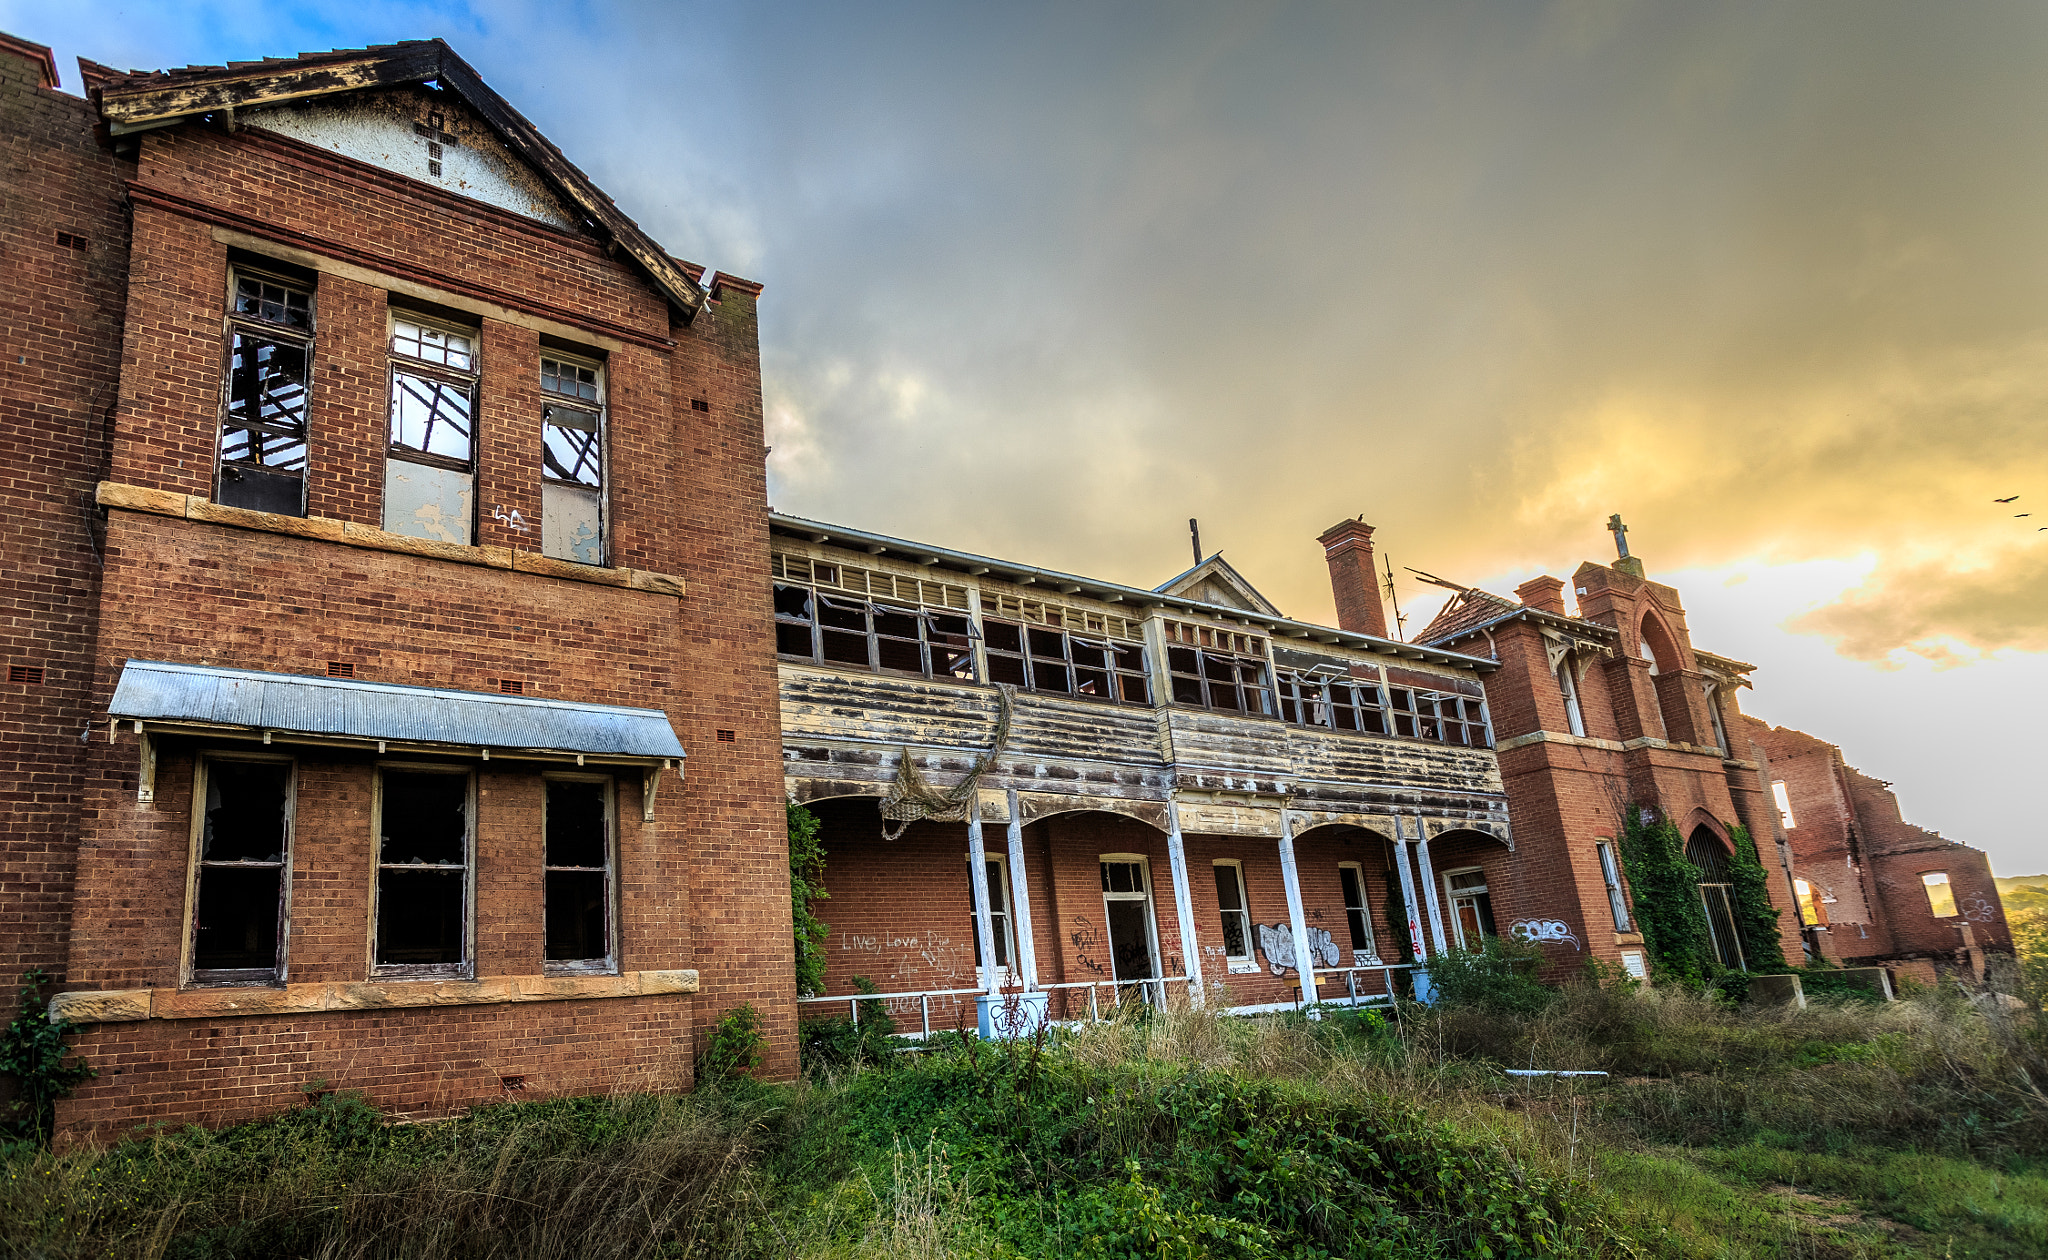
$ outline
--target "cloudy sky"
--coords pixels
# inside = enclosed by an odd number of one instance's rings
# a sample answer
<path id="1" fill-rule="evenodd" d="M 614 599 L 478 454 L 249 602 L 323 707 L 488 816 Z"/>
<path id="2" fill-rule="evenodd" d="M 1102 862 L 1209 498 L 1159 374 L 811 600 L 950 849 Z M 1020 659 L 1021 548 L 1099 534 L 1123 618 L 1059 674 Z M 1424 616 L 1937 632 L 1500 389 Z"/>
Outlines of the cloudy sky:
<path id="1" fill-rule="evenodd" d="M 2035 3 L 1561 3 L 909 5 L 792 4 L 161 4 L 0 0 L 0 28 L 56 46 L 71 88 L 73 56 L 146 69 L 442 35 L 674 252 L 762 282 L 773 501 L 782 510 L 1150 586 L 1187 565 L 1186 519 L 1291 615 L 1333 616 L 1315 534 L 1363 512 L 1392 561 L 1497 590 L 1613 555 L 1605 518 L 1620 511 L 1653 576 L 1682 588 L 1698 645 L 1759 664 L 1747 711 L 1840 742 L 1851 764 L 1896 783 L 1908 819 L 1985 848 L 2005 875 L 2048 869 L 2048 830 L 2030 804 L 2048 758 L 2048 475 L 2048 7 Z M 1441 595 L 1402 576 L 1402 607 L 1417 628 Z"/>

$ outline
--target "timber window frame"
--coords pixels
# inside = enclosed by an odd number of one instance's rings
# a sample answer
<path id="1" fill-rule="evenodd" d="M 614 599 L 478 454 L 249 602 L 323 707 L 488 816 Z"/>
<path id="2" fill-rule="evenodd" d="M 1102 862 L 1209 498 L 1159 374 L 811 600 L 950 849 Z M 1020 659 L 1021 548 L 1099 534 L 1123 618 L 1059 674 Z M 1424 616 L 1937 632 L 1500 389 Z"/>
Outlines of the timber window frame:
<path id="1" fill-rule="evenodd" d="M 369 967 L 373 979 L 469 979 L 474 972 L 477 783 L 472 767 L 430 763 L 382 762 L 376 764 L 372 817 L 372 864 Z M 439 820 L 441 835 L 432 835 L 430 809 L 445 809 L 452 804 L 460 813 L 459 833 L 450 846 L 446 816 Z M 448 856 L 451 846 L 458 861 L 424 861 L 420 855 Z M 438 929 L 438 942 L 423 932 L 416 940 L 405 937 L 423 928 Z M 396 814 L 405 832 L 395 842 L 390 833 Z M 427 883 L 421 876 L 435 877 L 448 883 Z M 440 922 L 427 922 L 437 908 Z M 452 896 L 455 914 L 446 913 Z"/>
<path id="2" fill-rule="evenodd" d="M 552 771 L 543 773 L 543 970 L 545 974 L 615 974 L 619 969 L 618 861 L 616 783 L 612 776 Z M 588 952 L 592 943 L 602 947 L 597 953 Z M 586 834 L 594 821 L 596 836 Z"/>
<path id="3" fill-rule="evenodd" d="M 288 974 L 292 857 L 297 771 L 292 757 L 266 754 L 202 752 L 195 760 L 182 974 L 190 987 L 276 986 L 285 982 Z M 238 952 L 223 938 L 228 924 L 239 919 L 246 945 Z M 267 795 L 276 792 L 275 849 L 270 845 Z M 253 913 L 235 914 L 249 902 L 254 900 Z M 274 899 L 274 914 L 266 912 L 266 904 Z M 243 835 L 224 834 L 232 827 Z"/>
<path id="4" fill-rule="evenodd" d="M 1318 677 L 1314 672 L 1276 670 L 1279 715 L 1289 722 L 1328 729 L 1383 735 L 1390 734 L 1383 691 L 1377 681 L 1346 676 Z"/>
<path id="5" fill-rule="evenodd" d="M 545 347 L 539 357 L 542 410 L 542 552 L 547 557 L 602 567 L 607 560 L 608 445 L 605 364 L 600 360 Z"/>
<path id="6" fill-rule="evenodd" d="M 1209 626 L 1168 620 L 1161 623 L 1166 645 L 1170 700 L 1175 704 L 1257 716 L 1276 716 L 1265 638 Z"/>
<path id="7" fill-rule="evenodd" d="M 1569 734 L 1579 737 L 1586 737 L 1587 731 L 1583 709 L 1571 658 L 1568 656 L 1558 664 L 1555 674 L 1564 704 Z"/>
<path id="8" fill-rule="evenodd" d="M 1490 726 L 1483 700 L 1449 692 L 1410 686 L 1391 686 L 1390 707 L 1395 734 L 1455 746 L 1492 748 Z"/>
<path id="9" fill-rule="evenodd" d="M 1381 961 L 1378 955 L 1369 906 L 1369 896 L 1362 863 L 1353 861 L 1338 863 L 1339 878 L 1351 940 L 1352 965 L 1376 965 Z"/>
<path id="10" fill-rule="evenodd" d="M 1261 968 L 1253 955 L 1255 939 L 1242 861 L 1237 859 L 1216 859 L 1213 863 L 1226 966 L 1228 973 L 1255 973 Z M 1233 925 L 1237 933 L 1237 941 L 1232 941 Z M 1227 904 L 1234 897 L 1235 905 Z"/>
<path id="11" fill-rule="evenodd" d="M 972 641 L 980 632 L 966 611 L 918 606 L 906 607 L 818 589 L 813 586 L 779 582 L 773 585 L 777 653 L 781 659 L 852 667 L 874 672 L 970 682 L 978 681 Z"/>
<path id="12" fill-rule="evenodd" d="M 1483 948 L 1483 938 L 1498 935 L 1491 904 L 1486 873 L 1480 866 L 1470 866 L 1443 871 L 1441 877 L 1458 949 L 1476 951 Z"/>
<path id="13" fill-rule="evenodd" d="M 1617 855 L 1612 840 L 1602 839 L 1595 842 L 1596 852 L 1612 914 L 1616 932 L 1633 932 L 1632 920 L 1624 893 Z"/>
<path id="14" fill-rule="evenodd" d="M 315 281 L 238 262 L 229 266 L 219 421 L 215 446 L 214 501 L 224 505 L 293 516 L 306 515 L 311 387 L 316 327 Z"/>
<path id="15" fill-rule="evenodd" d="M 394 305 L 389 309 L 386 351 L 389 403 L 382 527 L 388 532 L 460 545 L 475 543 L 479 398 L 481 377 L 480 330 Z"/>
<path id="16" fill-rule="evenodd" d="M 995 909 L 990 918 L 991 937 L 996 952 L 995 979 L 1006 984 L 1019 974 L 1014 926 L 1014 895 L 1009 874 L 1007 854 L 985 853 L 985 875 Z M 976 900 L 971 865 L 968 871 L 968 890 L 972 951 L 980 988 L 988 988 L 991 978 L 981 952 L 980 922 L 983 911 Z M 965 855 L 965 860 L 971 864 L 972 853 Z"/>
<path id="17" fill-rule="evenodd" d="M 1793 882 L 1795 898 L 1801 917 L 1803 927 L 1814 928 L 1826 928 L 1829 922 L 1824 907 L 1823 895 L 1817 892 L 1814 885 L 1806 878 L 1795 878 Z"/>
<path id="18" fill-rule="evenodd" d="M 1087 637 L 1068 629 L 983 617 L 981 625 L 991 682 L 1016 686 L 1035 692 L 1150 707 L 1151 697 L 1148 663 L 1143 644 Z"/>

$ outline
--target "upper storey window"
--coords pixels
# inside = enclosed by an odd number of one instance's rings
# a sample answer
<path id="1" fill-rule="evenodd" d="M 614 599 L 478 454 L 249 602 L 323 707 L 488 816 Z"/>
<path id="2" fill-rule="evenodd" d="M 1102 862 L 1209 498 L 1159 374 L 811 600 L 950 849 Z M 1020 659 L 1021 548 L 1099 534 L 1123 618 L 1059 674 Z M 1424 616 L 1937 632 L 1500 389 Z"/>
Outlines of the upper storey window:
<path id="1" fill-rule="evenodd" d="M 1482 700 L 1419 687 L 1395 686 L 1390 688 L 1395 734 L 1457 745 L 1491 747 Z"/>
<path id="2" fill-rule="evenodd" d="M 226 505 L 297 516 L 304 516 L 310 364 L 314 329 L 312 284 L 237 266 L 232 273 L 232 300 L 226 323 L 228 356 L 225 406 L 219 436 L 215 499 Z"/>
<path id="3" fill-rule="evenodd" d="M 973 624 L 966 614 L 966 588 L 777 553 L 771 559 L 778 654 L 785 659 L 838 664 L 884 672 L 974 681 Z"/>
<path id="4" fill-rule="evenodd" d="M 1587 732 L 1571 659 L 1567 658 L 1558 664 L 1556 676 L 1564 703 L 1569 730 L 1572 735 L 1583 737 Z"/>
<path id="5" fill-rule="evenodd" d="M 1377 683 L 1342 676 L 1330 677 L 1281 670 L 1278 676 L 1279 707 L 1282 717 L 1289 721 L 1332 729 L 1387 734 L 1388 728 L 1381 688 Z"/>
<path id="6" fill-rule="evenodd" d="M 1272 715 L 1274 710 L 1263 637 L 1185 623 L 1168 621 L 1164 623 L 1172 698 L 1177 703 L 1257 715 Z"/>
<path id="7" fill-rule="evenodd" d="M 984 623 L 990 680 L 1041 692 L 1065 694 L 1143 705 L 1151 704 L 1144 648 L 1140 644 L 1093 639 L 1063 629 L 985 619 Z"/>
<path id="8" fill-rule="evenodd" d="M 389 345 L 390 408 L 384 503 L 384 528 L 390 532 L 469 546 L 474 540 L 475 422 L 478 375 L 475 331 L 439 323 L 407 310 L 392 310 Z"/>
<path id="9" fill-rule="evenodd" d="M 604 511 L 603 370 L 597 362 L 551 353 L 540 357 L 543 408 L 542 551 L 549 557 L 599 566 L 605 561 Z"/>

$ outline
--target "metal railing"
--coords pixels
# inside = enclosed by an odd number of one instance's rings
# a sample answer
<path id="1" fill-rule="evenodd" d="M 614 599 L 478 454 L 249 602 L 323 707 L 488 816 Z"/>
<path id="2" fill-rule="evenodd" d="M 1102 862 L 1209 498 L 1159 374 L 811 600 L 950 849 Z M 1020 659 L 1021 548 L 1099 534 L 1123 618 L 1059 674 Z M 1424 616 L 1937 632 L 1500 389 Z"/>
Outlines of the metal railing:
<path id="1" fill-rule="evenodd" d="M 1005 1003 L 1024 1000 L 1029 993 L 1064 993 L 1086 989 L 1088 997 L 1088 1021 L 1102 1022 L 1101 989 L 1110 989 L 1110 1010 L 1120 1010 L 1127 992 L 1139 993 L 1139 999 L 1163 1010 L 1167 1003 L 1168 986 L 1189 984 L 1187 976 L 1122 980 L 1106 979 L 1042 984 L 1033 989 L 1006 985 L 993 992 L 984 988 L 966 988 L 824 995 L 797 998 L 799 1005 L 845 1003 L 855 1028 L 860 1024 L 862 1002 L 917 999 L 919 1006 L 921 1035 L 928 1038 L 932 1033 L 930 1001 L 935 998 L 993 997 Z M 1304 1003 L 1298 981 L 1292 1006 L 1299 1011 L 1309 1005 L 1392 1006 L 1395 998 L 1393 972 L 1413 970 L 1413 964 L 1383 964 L 1372 966 L 1317 969 L 1318 978 L 1344 975 L 1346 990 L 1344 998 L 1318 999 L 1316 1003 Z M 1374 972 L 1381 977 L 1380 993 L 1360 993 L 1360 976 Z M 1076 1018 L 1063 1009 L 1060 1014 L 1069 1020 Z M 1225 1008 L 1224 1013 L 1233 1013 L 1235 1008 Z"/>

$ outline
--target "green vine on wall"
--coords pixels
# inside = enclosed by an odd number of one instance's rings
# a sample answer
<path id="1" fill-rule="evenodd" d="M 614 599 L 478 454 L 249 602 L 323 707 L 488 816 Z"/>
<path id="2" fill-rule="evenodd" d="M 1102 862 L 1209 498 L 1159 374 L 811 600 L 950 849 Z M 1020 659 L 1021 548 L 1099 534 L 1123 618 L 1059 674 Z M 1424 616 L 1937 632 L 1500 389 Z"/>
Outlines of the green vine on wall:
<path id="1" fill-rule="evenodd" d="M 1769 894 L 1769 877 L 1747 828 L 1737 825 L 1729 829 L 1736 853 L 1730 864 L 1733 911 L 1750 971 L 1762 973 L 1783 972 L 1787 969 L 1777 926 L 1780 913 L 1772 904 Z"/>
<path id="2" fill-rule="evenodd" d="M 65 1059 L 64 1037 L 71 1028 L 63 1019 L 51 1017 L 42 990 L 50 981 L 40 968 L 24 972 L 20 1011 L 0 1034 L 0 1071 L 14 1077 L 18 1094 L 0 1128 L 18 1138 L 47 1142 L 53 1127 L 56 1101 L 70 1095 L 80 1083 L 98 1074 L 80 1058 Z"/>
<path id="3" fill-rule="evenodd" d="M 830 898 L 824 884 L 826 854 L 820 839 L 821 823 L 809 809 L 792 801 L 787 803 L 787 822 L 796 986 L 800 996 L 815 996 L 825 988 L 826 960 L 824 945 L 830 927 L 813 913 L 812 902 Z"/>
<path id="4" fill-rule="evenodd" d="M 1676 826 L 1632 804 L 1623 808 L 1621 854 L 1637 918 L 1652 966 L 1659 976 L 1698 985 L 1718 969 L 1699 888 L 1701 872 L 1685 858 L 1682 838 Z"/>

